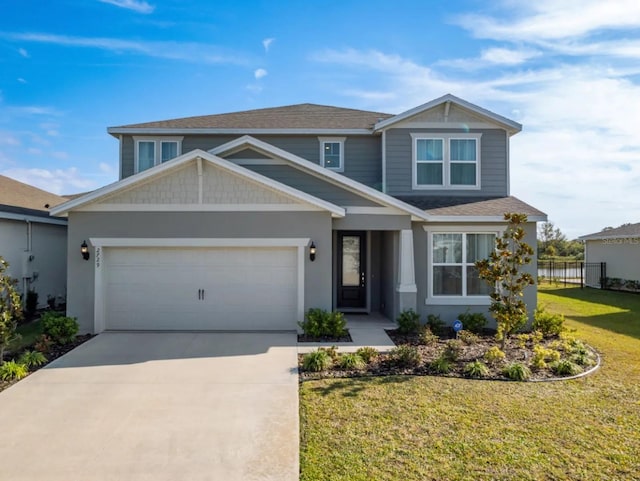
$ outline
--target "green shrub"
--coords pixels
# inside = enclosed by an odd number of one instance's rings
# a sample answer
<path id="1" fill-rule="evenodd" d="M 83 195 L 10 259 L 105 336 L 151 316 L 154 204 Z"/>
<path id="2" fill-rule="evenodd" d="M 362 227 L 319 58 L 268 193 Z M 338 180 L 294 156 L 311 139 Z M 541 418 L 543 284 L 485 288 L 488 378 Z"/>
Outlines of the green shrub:
<path id="1" fill-rule="evenodd" d="M 554 363 L 551 368 L 554 373 L 558 375 L 567 376 L 572 376 L 578 374 L 582 371 L 581 367 L 569 360 L 565 359 Z"/>
<path id="2" fill-rule="evenodd" d="M 479 336 L 470 331 L 464 330 L 462 330 L 457 332 L 457 338 L 465 344 L 469 345 L 473 345 L 478 343 L 479 341 Z"/>
<path id="3" fill-rule="evenodd" d="M 436 359 L 429 364 L 429 367 L 433 372 L 441 374 L 446 374 L 450 372 L 452 368 L 452 363 L 446 356 L 442 355 Z"/>
<path id="4" fill-rule="evenodd" d="M 340 356 L 338 360 L 338 364 L 341 368 L 349 370 L 360 370 L 366 368 L 366 362 L 356 353 L 345 353 Z"/>
<path id="5" fill-rule="evenodd" d="M 18 358 L 18 363 L 26 365 L 29 368 L 40 366 L 46 363 L 47 359 L 43 353 L 38 351 L 26 351 Z"/>
<path id="6" fill-rule="evenodd" d="M 514 362 L 505 367 L 502 372 L 505 376 L 512 380 L 517 381 L 523 381 L 528 380 L 531 376 L 531 372 L 529 368 L 525 365 L 518 362 Z"/>
<path id="7" fill-rule="evenodd" d="M 337 311 L 329 312 L 323 309 L 315 308 L 310 308 L 305 314 L 305 320 L 297 323 L 302 329 L 305 335 L 316 338 L 327 337 L 331 337 L 338 338 L 346 335 L 346 320 L 343 314 Z"/>
<path id="8" fill-rule="evenodd" d="M 35 350 L 44 354 L 50 353 L 49 352 L 53 343 L 50 337 L 45 334 L 41 334 L 36 340 L 34 346 Z"/>
<path id="9" fill-rule="evenodd" d="M 400 345 L 391 350 L 389 354 L 391 361 L 396 365 L 400 367 L 416 367 L 421 363 L 421 358 L 417 347 L 409 345 Z"/>
<path id="10" fill-rule="evenodd" d="M 365 363 L 369 364 L 379 356 L 379 352 L 373 347 L 366 346 L 359 348 L 356 352 Z"/>
<path id="11" fill-rule="evenodd" d="M 445 333 L 445 323 L 439 315 L 430 314 L 427 316 L 427 320 L 426 324 L 433 333 L 440 336 Z"/>
<path id="12" fill-rule="evenodd" d="M 331 358 L 326 351 L 321 350 L 317 350 L 306 354 L 303 357 L 303 369 L 307 371 L 316 372 L 324 371 L 328 369 L 332 366 L 333 362 Z"/>
<path id="13" fill-rule="evenodd" d="M 326 353 L 331 359 L 334 363 L 338 358 L 339 356 L 338 352 L 338 348 L 334 345 L 335 346 L 327 347 L 322 347 L 318 348 L 318 351 L 321 351 Z"/>
<path id="14" fill-rule="evenodd" d="M 541 332 L 546 337 L 555 337 L 560 335 L 566 329 L 564 325 L 565 320 L 563 315 L 548 312 L 542 307 L 534 310 L 534 319 L 532 325 L 533 329 Z"/>
<path id="15" fill-rule="evenodd" d="M 585 355 L 589 354 L 589 351 L 587 347 L 583 342 L 579 340 L 574 339 L 567 342 L 570 349 L 566 350 L 572 354 Z"/>
<path id="16" fill-rule="evenodd" d="M 426 326 L 422 326 L 419 332 L 419 342 L 423 345 L 428 345 L 426 346 L 432 345 L 438 342 L 439 338 L 436 334 L 433 333 L 429 327 L 425 325 Z"/>
<path id="17" fill-rule="evenodd" d="M 463 342 L 457 339 L 454 339 L 447 341 L 443 354 L 447 358 L 452 361 L 456 361 L 460 356 L 464 348 Z"/>
<path id="18" fill-rule="evenodd" d="M 0 379 L 4 381 L 9 381 L 22 379 L 28 375 L 28 369 L 26 365 L 13 361 L 7 361 L 0 365 Z"/>
<path id="19" fill-rule="evenodd" d="M 463 324 L 464 330 L 472 332 L 478 334 L 480 334 L 487 323 L 487 317 L 482 313 L 472 313 L 468 310 L 464 313 L 459 315 L 458 318 Z"/>
<path id="20" fill-rule="evenodd" d="M 595 364 L 595 360 L 588 354 L 575 354 L 571 356 L 570 360 L 576 364 L 583 367 L 589 367 L 594 365 Z"/>
<path id="21" fill-rule="evenodd" d="M 548 349 L 541 346 L 534 346 L 534 354 L 531 362 L 533 367 L 537 369 L 543 369 L 547 366 L 547 362 L 555 362 L 559 361 L 560 357 L 560 353 L 553 349 Z"/>
<path id="22" fill-rule="evenodd" d="M 420 322 L 420 318 L 419 314 L 412 309 L 408 309 L 401 312 L 397 318 L 398 330 L 401 334 L 409 335 L 417 333 L 421 325 Z"/>
<path id="23" fill-rule="evenodd" d="M 53 342 L 60 345 L 71 343 L 75 338 L 78 332 L 79 328 L 76 318 L 67 317 L 59 313 L 48 311 L 42 317 L 43 333 L 50 337 Z"/>
<path id="24" fill-rule="evenodd" d="M 344 314 L 338 311 L 334 311 L 328 314 L 326 328 L 326 335 L 330 337 L 340 338 L 347 334 L 346 323 L 347 322 Z"/>
<path id="25" fill-rule="evenodd" d="M 484 358 L 487 363 L 492 364 L 497 364 L 504 361 L 506 356 L 504 352 L 497 346 L 493 346 L 485 353 Z"/>
<path id="26" fill-rule="evenodd" d="M 466 364 L 464 368 L 464 374 L 470 377 L 475 378 L 479 378 L 486 377 L 489 373 L 489 368 L 481 361 L 477 360 Z"/>

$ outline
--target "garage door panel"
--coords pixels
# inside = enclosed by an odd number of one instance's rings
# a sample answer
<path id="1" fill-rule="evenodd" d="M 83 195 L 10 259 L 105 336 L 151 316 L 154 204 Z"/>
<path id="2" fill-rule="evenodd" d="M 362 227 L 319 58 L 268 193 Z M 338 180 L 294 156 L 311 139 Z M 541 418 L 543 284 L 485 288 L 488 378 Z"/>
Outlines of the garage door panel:
<path id="1" fill-rule="evenodd" d="M 236 330 L 249 329 L 295 329 L 297 318 L 297 248 L 212 248 L 208 249 L 164 248 L 111 248 L 105 257 L 106 271 L 106 317 L 107 329 L 213 330 L 218 329 Z M 204 298 L 199 298 L 199 289 L 203 290 Z"/>

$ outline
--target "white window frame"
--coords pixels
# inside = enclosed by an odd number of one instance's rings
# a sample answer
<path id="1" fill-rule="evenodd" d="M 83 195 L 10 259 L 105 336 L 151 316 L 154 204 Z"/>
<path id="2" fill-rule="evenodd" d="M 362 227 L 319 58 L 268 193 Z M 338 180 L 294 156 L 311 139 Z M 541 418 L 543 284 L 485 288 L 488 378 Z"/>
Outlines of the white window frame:
<path id="1" fill-rule="evenodd" d="M 480 226 L 455 227 L 447 226 L 423 226 L 424 230 L 428 230 L 427 241 L 427 296 L 425 300 L 425 305 L 490 305 L 492 299 L 487 295 L 462 295 L 458 296 L 448 295 L 434 295 L 433 290 L 434 285 L 433 280 L 433 272 L 434 266 L 441 265 L 462 266 L 462 292 L 466 294 L 466 267 L 471 264 L 466 263 L 466 234 L 492 234 L 497 237 L 501 236 L 504 231 L 504 226 L 492 225 Z M 433 238 L 434 234 L 463 234 L 462 259 L 461 263 L 452 264 L 434 263 L 433 258 Z"/>
<path id="2" fill-rule="evenodd" d="M 481 167 L 481 133 L 464 134 L 456 133 L 420 132 L 422 133 L 411 133 L 412 141 L 412 186 L 413 190 L 439 190 L 443 189 L 454 190 L 479 190 L 481 187 L 480 177 Z M 417 158 L 417 144 L 418 140 L 443 140 L 443 183 L 439 185 L 437 184 L 418 184 L 417 179 L 417 167 L 420 162 Z M 476 175 L 475 184 L 471 185 L 467 185 L 451 184 L 451 163 L 463 163 L 463 161 L 451 161 L 450 156 L 450 144 L 452 140 L 476 140 Z"/>
<path id="3" fill-rule="evenodd" d="M 344 172 L 345 162 L 345 156 L 344 145 L 347 137 L 319 137 L 320 149 L 320 165 L 330 170 L 338 172 Z M 324 149 L 326 143 L 338 143 L 340 146 L 339 167 L 329 167 L 325 164 Z"/>
<path id="4" fill-rule="evenodd" d="M 154 166 L 161 164 L 162 148 L 162 143 L 177 143 L 177 153 L 176 157 L 181 155 L 182 151 L 182 144 L 183 138 L 182 136 L 176 137 L 175 136 L 169 137 L 156 137 L 134 136 L 134 169 L 135 173 L 141 172 L 139 166 L 139 142 L 154 142 Z"/>

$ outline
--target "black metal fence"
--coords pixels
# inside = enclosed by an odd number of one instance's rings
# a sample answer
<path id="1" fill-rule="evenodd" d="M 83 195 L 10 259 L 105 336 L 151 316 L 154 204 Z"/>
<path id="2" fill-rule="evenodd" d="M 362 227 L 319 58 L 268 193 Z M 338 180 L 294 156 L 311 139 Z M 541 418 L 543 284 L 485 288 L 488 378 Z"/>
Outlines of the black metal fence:
<path id="1" fill-rule="evenodd" d="M 590 263 L 582 261 L 565 261 L 539 260 L 537 268 L 538 274 L 538 283 L 546 282 L 566 285 L 569 284 L 578 284 L 582 287 L 586 286 L 600 288 L 605 288 L 606 276 L 606 263 Z"/>

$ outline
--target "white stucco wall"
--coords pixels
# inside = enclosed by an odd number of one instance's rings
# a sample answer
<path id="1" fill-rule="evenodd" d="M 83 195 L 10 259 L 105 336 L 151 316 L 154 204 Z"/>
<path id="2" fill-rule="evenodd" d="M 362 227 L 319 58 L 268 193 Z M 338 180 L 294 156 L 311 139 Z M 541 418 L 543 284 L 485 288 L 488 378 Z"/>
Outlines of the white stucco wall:
<path id="1" fill-rule="evenodd" d="M 29 251 L 28 222 L 21 220 L 0 219 L 0 254 L 10 265 L 9 272 L 11 276 L 18 279 L 18 289 L 22 294 L 28 286 L 39 294 L 38 301 L 39 307 L 45 307 L 47 303 L 47 295 L 64 297 L 66 293 L 67 225 L 56 225 L 31 222 L 31 251 Z M 29 284 L 24 284 L 26 278 Z M 28 260 L 31 255 L 32 259 Z"/>
<path id="2" fill-rule="evenodd" d="M 586 240 L 585 256 L 586 262 L 606 262 L 606 275 L 610 278 L 619 278 L 629 280 L 640 280 L 640 238 L 633 238 L 629 239 L 606 239 Z"/>

